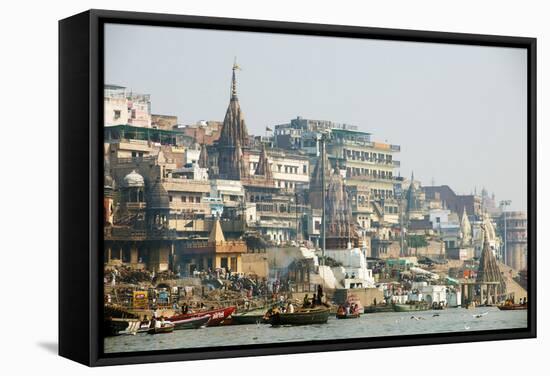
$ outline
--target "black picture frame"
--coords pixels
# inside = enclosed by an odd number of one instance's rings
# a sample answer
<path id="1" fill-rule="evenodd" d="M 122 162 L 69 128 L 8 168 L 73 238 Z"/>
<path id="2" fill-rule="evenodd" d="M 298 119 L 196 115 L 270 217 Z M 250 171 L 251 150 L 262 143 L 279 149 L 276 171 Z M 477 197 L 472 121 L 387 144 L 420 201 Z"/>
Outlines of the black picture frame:
<path id="1" fill-rule="evenodd" d="M 89 366 L 235 357 L 423 345 L 530 338 L 536 337 L 536 128 L 536 38 L 438 32 L 284 22 L 98 10 L 90 10 L 59 21 L 59 355 Z M 434 334 L 355 339 L 299 342 L 233 347 L 206 348 L 109 354 L 103 353 L 100 331 L 102 316 L 102 241 L 101 204 L 103 191 L 101 174 L 103 158 L 100 151 L 102 147 L 103 39 L 103 28 L 104 23 L 185 27 L 224 30 L 342 37 L 519 48 L 527 49 L 528 69 L 527 110 L 528 167 L 528 303 L 528 326 L 524 329 L 497 330 L 462 333 Z"/>

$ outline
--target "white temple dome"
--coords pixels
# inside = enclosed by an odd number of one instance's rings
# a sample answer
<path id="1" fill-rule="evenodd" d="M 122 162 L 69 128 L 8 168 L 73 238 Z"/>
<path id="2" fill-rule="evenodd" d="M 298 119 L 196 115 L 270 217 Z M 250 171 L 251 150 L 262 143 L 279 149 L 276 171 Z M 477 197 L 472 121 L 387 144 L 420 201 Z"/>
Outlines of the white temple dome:
<path id="1" fill-rule="evenodd" d="M 144 180 L 143 176 L 139 174 L 136 170 L 134 170 L 124 177 L 124 186 L 127 187 L 144 187 Z"/>

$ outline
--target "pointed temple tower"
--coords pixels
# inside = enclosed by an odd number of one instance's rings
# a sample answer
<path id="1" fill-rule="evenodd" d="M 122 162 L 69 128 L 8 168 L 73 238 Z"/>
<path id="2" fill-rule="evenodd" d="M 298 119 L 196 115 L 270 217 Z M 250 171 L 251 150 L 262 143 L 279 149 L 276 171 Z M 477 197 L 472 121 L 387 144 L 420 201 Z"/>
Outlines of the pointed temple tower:
<path id="1" fill-rule="evenodd" d="M 472 244 L 472 235 L 471 224 L 468 218 L 467 212 L 466 211 L 466 207 L 464 207 L 463 211 L 460 225 L 461 235 L 461 244 L 464 246 L 468 246 Z"/>
<path id="2" fill-rule="evenodd" d="M 347 249 L 350 242 L 352 248 L 359 247 L 359 239 L 354 222 L 348 193 L 337 165 L 334 172 L 330 177 L 327 184 L 326 205 L 326 218 L 327 222 L 326 231 L 326 245 L 327 249 Z"/>
<path id="3" fill-rule="evenodd" d="M 262 148 L 260 154 L 258 164 L 255 171 L 254 175 L 256 176 L 260 176 L 264 177 L 264 179 L 269 181 L 273 180 L 273 177 L 271 167 L 269 164 L 268 160 L 267 155 L 265 144 L 262 144 Z"/>
<path id="4" fill-rule="evenodd" d="M 496 303 L 497 296 L 506 293 L 506 286 L 496 259 L 490 246 L 489 241 L 489 237 L 487 231 L 486 224 L 482 224 L 481 228 L 483 232 L 484 239 L 483 244 L 483 248 L 478 269 L 476 281 L 481 286 L 481 301 L 483 305 L 484 297 L 494 300 L 490 303 Z M 493 284 L 485 284 L 488 282 Z"/>
<path id="5" fill-rule="evenodd" d="M 218 157 L 219 177 L 225 179 L 238 180 L 249 175 L 247 168 L 247 162 L 244 157 L 243 148 L 248 146 L 248 135 L 243 113 L 241 110 L 237 95 L 236 84 L 236 75 L 235 71 L 240 68 L 235 62 L 233 66 L 231 93 L 230 102 L 226 112 L 220 137 L 217 144 L 217 148 L 219 153 Z"/>
<path id="6" fill-rule="evenodd" d="M 311 177 L 309 193 L 309 200 L 312 209 L 322 209 L 323 192 L 322 181 L 322 176 L 323 164 L 324 164 L 324 169 L 325 181 L 328 181 L 331 171 L 331 166 L 327 156 L 326 152 L 319 158 L 318 158 Z M 324 158 L 324 163 L 322 161 Z"/>
<path id="7" fill-rule="evenodd" d="M 406 212 L 407 220 L 416 219 L 422 219 L 423 216 L 422 211 L 422 205 L 419 196 L 419 192 L 416 187 L 414 181 L 414 172 L 412 172 L 411 177 L 411 181 L 405 197 L 406 203 Z"/>
<path id="8" fill-rule="evenodd" d="M 206 144 L 202 144 L 204 145 L 201 145 L 201 150 L 199 156 L 198 164 L 200 168 L 209 168 L 209 165 L 207 148 Z"/>

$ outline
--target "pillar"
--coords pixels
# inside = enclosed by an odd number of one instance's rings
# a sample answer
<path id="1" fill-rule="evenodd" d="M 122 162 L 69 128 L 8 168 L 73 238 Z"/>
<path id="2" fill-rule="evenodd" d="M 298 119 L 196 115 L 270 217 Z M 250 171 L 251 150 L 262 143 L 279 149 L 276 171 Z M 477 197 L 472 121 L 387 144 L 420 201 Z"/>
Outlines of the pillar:
<path id="1" fill-rule="evenodd" d="M 131 244 L 130 249 L 130 264 L 137 264 L 138 262 L 138 249 L 136 244 Z"/>
<path id="2" fill-rule="evenodd" d="M 105 261 L 109 262 L 111 261 L 112 255 L 112 251 L 111 246 L 108 246 L 107 249 L 107 260 Z"/>

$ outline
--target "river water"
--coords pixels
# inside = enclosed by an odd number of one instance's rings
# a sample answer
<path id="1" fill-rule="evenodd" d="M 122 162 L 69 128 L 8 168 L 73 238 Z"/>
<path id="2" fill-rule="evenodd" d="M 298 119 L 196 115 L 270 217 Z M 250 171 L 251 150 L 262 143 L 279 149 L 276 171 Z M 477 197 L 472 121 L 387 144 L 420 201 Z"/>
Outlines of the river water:
<path id="1" fill-rule="evenodd" d="M 104 345 L 105 353 L 160 350 L 222 346 L 228 346 L 273 343 L 318 340 L 378 337 L 383 336 L 459 332 L 499 329 L 527 328 L 527 310 L 501 311 L 494 307 L 479 307 L 474 309 L 455 308 L 439 311 L 429 311 L 405 313 L 397 312 L 366 314 L 357 319 L 339 320 L 331 316 L 327 324 L 290 327 L 273 327 L 263 324 L 225 326 L 175 331 L 171 333 L 155 335 L 141 334 L 105 338 Z M 480 318 L 474 318 L 474 314 L 488 313 Z M 410 317 L 415 315 L 416 319 Z"/>

